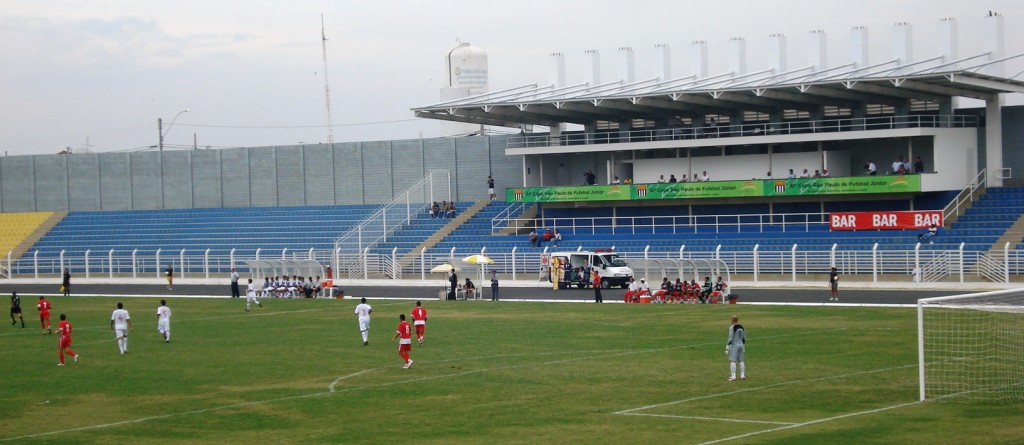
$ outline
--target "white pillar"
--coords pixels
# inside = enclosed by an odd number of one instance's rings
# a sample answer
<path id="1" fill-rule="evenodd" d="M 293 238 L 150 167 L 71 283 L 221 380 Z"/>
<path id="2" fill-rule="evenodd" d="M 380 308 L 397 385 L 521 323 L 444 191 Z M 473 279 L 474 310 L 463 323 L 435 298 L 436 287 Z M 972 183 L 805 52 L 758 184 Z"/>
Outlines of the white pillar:
<path id="1" fill-rule="evenodd" d="M 551 65 L 551 76 L 550 80 L 552 85 L 556 88 L 565 87 L 565 57 L 563 53 L 560 52 L 550 53 Z"/>
<path id="2" fill-rule="evenodd" d="M 869 64 L 868 28 L 861 26 L 851 28 L 850 37 L 849 56 L 850 62 L 854 63 L 856 68 L 862 68 L 868 66 Z"/>
<path id="3" fill-rule="evenodd" d="M 912 25 L 908 22 L 899 22 L 894 25 L 893 34 L 893 58 L 898 59 L 897 65 L 905 65 L 913 62 L 912 43 Z"/>
<path id="4" fill-rule="evenodd" d="M 989 52 L 989 60 L 996 60 L 1004 57 L 1005 50 L 1004 27 L 1003 15 L 991 12 L 984 19 L 984 50 Z M 1005 71 L 1004 63 L 997 63 L 984 68 L 983 73 L 993 76 L 1000 77 L 1005 77 L 1004 71 Z"/>
<path id="5" fill-rule="evenodd" d="M 707 42 L 702 40 L 692 42 L 690 49 L 690 61 L 689 66 L 690 70 L 690 74 L 698 79 L 708 77 L 708 65 Z"/>
<path id="6" fill-rule="evenodd" d="M 744 37 L 734 37 L 730 39 L 729 46 L 728 67 L 734 76 L 746 74 L 746 43 Z"/>
<path id="7" fill-rule="evenodd" d="M 635 82 L 635 63 L 634 52 L 631 47 L 619 47 L 618 50 L 620 57 L 619 79 L 625 83 L 631 83 Z"/>
<path id="8" fill-rule="evenodd" d="M 957 21 L 953 18 L 941 18 L 939 25 L 939 37 L 938 46 L 939 52 L 947 63 L 952 61 L 958 59 L 958 36 Z M 957 65 L 949 65 L 944 69 L 949 70 L 957 69 Z"/>
<path id="9" fill-rule="evenodd" d="M 808 48 L 809 53 L 808 64 L 812 67 L 812 71 L 821 71 L 828 68 L 827 59 L 827 39 L 824 30 L 814 30 L 810 32 Z"/>
<path id="10" fill-rule="evenodd" d="M 585 56 L 586 60 L 584 67 L 583 80 L 591 86 L 597 85 L 601 83 L 600 64 L 600 53 L 596 50 L 585 50 Z"/>
<path id="11" fill-rule="evenodd" d="M 655 69 L 654 76 L 658 78 L 662 81 L 672 79 L 671 60 L 671 50 L 668 44 L 657 44 L 655 47 Z"/>
<path id="12" fill-rule="evenodd" d="M 1003 160 L 1002 120 L 1001 115 L 1000 98 L 999 94 L 994 94 L 986 101 L 985 128 L 986 160 L 986 166 L 988 183 L 988 187 L 1001 187 L 1003 184 L 1002 172 Z"/>
<path id="13" fill-rule="evenodd" d="M 779 33 L 769 35 L 767 52 L 769 67 L 773 70 L 773 74 L 778 74 L 786 71 L 786 41 L 785 36 L 786 35 Z"/>

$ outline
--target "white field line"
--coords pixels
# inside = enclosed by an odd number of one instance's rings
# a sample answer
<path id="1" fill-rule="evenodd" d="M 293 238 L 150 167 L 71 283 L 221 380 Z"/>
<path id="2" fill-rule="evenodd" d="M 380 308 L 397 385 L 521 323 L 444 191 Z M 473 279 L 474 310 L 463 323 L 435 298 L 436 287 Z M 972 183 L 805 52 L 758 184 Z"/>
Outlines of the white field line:
<path id="1" fill-rule="evenodd" d="M 679 400 L 655 404 L 619 411 L 611 414 L 628 414 L 640 411 L 666 406 L 733 395 L 748 392 L 774 388 L 789 385 L 836 379 L 855 376 L 886 372 L 901 369 L 917 367 L 917 364 L 909 364 L 900 366 L 848 373 L 839 375 L 835 375 L 816 378 L 795 380 L 742 389 L 720 393 L 706 395 Z"/>
<path id="2" fill-rule="evenodd" d="M 720 421 L 742 423 L 753 423 L 779 425 L 795 425 L 791 422 L 759 421 L 755 420 L 734 419 L 728 418 L 707 417 L 697 416 L 684 416 L 676 415 L 654 414 L 632 413 L 628 413 L 623 415 L 657 417 L 670 418 L 686 419 L 699 420 L 703 420 Z"/>
<path id="3" fill-rule="evenodd" d="M 905 407 L 919 404 L 920 402 L 914 401 L 875 409 L 846 414 L 799 423 L 743 434 L 705 442 L 699 445 L 708 445 L 731 441 L 789 429 L 799 428 L 811 425 L 863 415 L 876 413 Z"/>
<path id="4" fill-rule="evenodd" d="M 672 347 L 651 349 L 639 351 L 627 351 L 597 355 L 591 355 L 578 358 L 528 364 L 516 365 L 468 371 L 452 374 L 416 378 L 386 383 L 346 388 L 338 390 L 335 385 L 342 380 L 376 370 L 399 366 L 393 365 L 368 369 L 341 377 L 332 382 L 327 391 L 226 405 L 195 410 L 159 415 L 108 423 L 32 434 L 12 437 L 0 438 L 0 442 L 35 438 L 89 430 L 127 425 L 175 417 L 201 414 L 215 411 L 315 397 L 337 393 L 431 380 L 500 370 L 565 363 L 575 361 L 672 350 L 694 347 L 721 344 L 717 341 L 697 344 L 684 345 Z M 506 356 L 566 354 L 563 352 L 546 352 L 538 354 L 514 354 Z M 764 339 L 807 335 L 807 333 L 762 337 Z M 483 359 L 483 358 L 446 359 L 440 362 Z M 845 328 L 836 328 L 817 332 L 824 332 L 845 330 Z"/>

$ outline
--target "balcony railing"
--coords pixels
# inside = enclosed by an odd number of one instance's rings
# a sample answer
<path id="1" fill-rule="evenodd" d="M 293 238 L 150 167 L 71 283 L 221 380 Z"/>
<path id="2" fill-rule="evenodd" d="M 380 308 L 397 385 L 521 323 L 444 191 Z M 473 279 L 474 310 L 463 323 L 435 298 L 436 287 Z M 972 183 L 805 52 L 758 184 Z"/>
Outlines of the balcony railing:
<path id="1" fill-rule="evenodd" d="M 583 132 L 565 133 L 556 138 L 546 134 L 509 136 L 508 141 L 508 148 L 521 148 L 553 146 L 629 143 L 740 137 L 825 133 L 912 128 L 969 128 L 978 126 L 977 116 L 957 115 L 906 115 L 894 116 L 814 120 L 710 125 L 698 127 L 677 127 L 623 131 L 613 130 L 597 132 Z"/>

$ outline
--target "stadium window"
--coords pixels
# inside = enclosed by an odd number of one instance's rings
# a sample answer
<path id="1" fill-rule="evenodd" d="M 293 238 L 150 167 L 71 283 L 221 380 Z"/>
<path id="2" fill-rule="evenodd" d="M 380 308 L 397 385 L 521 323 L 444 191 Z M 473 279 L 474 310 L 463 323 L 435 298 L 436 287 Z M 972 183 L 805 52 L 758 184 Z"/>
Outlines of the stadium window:
<path id="1" fill-rule="evenodd" d="M 783 111 L 783 120 L 805 120 L 810 118 L 810 113 L 806 111 L 787 109 Z"/>
<path id="2" fill-rule="evenodd" d="M 743 118 L 745 123 L 761 122 L 765 122 L 769 121 L 770 117 L 769 113 L 764 113 L 748 111 L 745 111 Z"/>
<path id="3" fill-rule="evenodd" d="M 839 107 L 833 106 L 825 106 L 823 111 L 825 117 L 848 117 L 852 115 L 852 110 L 848 108 Z"/>
<path id="4" fill-rule="evenodd" d="M 895 115 L 895 109 L 893 106 L 881 104 L 867 104 L 866 107 L 866 115 Z"/>
<path id="5" fill-rule="evenodd" d="M 618 122 L 604 121 L 596 121 L 595 126 L 597 130 L 618 130 L 619 126 Z"/>
<path id="6" fill-rule="evenodd" d="M 930 101 L 919 100 L 917 99 L 912 99 L 910 102 L 910 112 L 920 112 L 939 111 L 940 107 L 938 103 Z"/>

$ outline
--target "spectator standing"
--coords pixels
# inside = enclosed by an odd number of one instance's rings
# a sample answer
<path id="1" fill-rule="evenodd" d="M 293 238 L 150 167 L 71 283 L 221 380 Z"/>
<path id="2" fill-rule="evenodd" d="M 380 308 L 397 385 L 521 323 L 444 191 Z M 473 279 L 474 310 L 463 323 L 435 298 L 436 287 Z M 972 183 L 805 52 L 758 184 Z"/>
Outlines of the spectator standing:
<path id="1" fill-rule="evenodd" d="M 836 267 L 831 267 L 829 277 L 829 283 L 831 292 L 830 301 L 838 301 L 838 282 L 840 277 L 837 271 Z"/>
<path id="2" fill-rule="evenodd" d="M 487 184 L 489 196 L 489 199 L 492 201 L 496 200 L 495 187 L 494 179 L 489 175 L 487 179 Z"/>
<path id="3" fill-rule="evenodd" d="M 601 282 L 600 277 L 596 269 L 592 269 L 591 274 L 592 286 L 593 284 L 595 295 L 595 303 L 603 303 L 603 298 L 601 292 Z"/>
<path id="4" fill-rule="evenodd" d="M 169 291 L 172 290 L 174 270 L 172 264 L 168 264 L 166 269 L 165 271 L 165 275 L 168 285 L 167 283 L 167 288 Z"/>
<path id="5" fill-rule="evenodd" d="M 913 166 L 913 172 L 916 174 L 920 174 L 924 173 L 924 163 L 921 157 L 917 156 L 914 161 Z"/>
<path id="6" fill-rule="evenodd" d="M 903 168 L 903 163 L 901 158 L 897 157 L 892 164 L 891 174 L 899 174 Z"/>
<path id="7" fill-rule="evenodd" d="M 789 169 L 789 172 L 787 178 L 790 179 L 795 179 L 796 177 L 796 176 L 793 169 Z"/>
<path id="8" fill-rule="evenodd" d="M 738 317 L 734 314 L 731 318 L 731 324 L 729 328 L 729 335 L 726 348 L 726 353 L 729 357 L 730 363 L 730 376 L 729 381 L 736 381 L 736 373 L 737 363 L 739 364 L 740 380 L 745 380 L 745 365 L 744 361 L 745 343 L 745 331 L 742 325 L 738 324 Z"/>
<path id="9" fill-rule="evenodd" d="M 588 170 L 584 175 L 585 177 L 585 181 L 587 185 L 595 185 L 596 181 L 596 175 L 592 170 Z"/>
<path id="10" fill-rule="evenodd" d="M 668 183 L 677 183 L 678 181 L 674 174 L 670 174 L 670 179 L 669 177 Z"/>
<path id="11" fill-rule="evenodd" d="M 710 181 L 710 177 L 706 171 L 703 171 L 701 176 L 700 179 L 701 182 L 706 182 Z"/>
<path id="12" fill-rule="evenodd" d="M 611 183 L 611 184 L 616 185 L 621 184 L 621 182 L 618 176 L 614 176 L 614 178 Z"/>
<path id="13" fill-rule="evenodd" d="M 492 274 L 490 280 L 492 293 L 491 297 L 491 301 L 499 301 L 499 281 L 498 276 L 496 270 L 492 270 Z"/>
<path id="14" fill-rule="evenodd" d="M 69 269 L 65 268 L 63 273 L 62 282 L 62 290 L 63 296 L 68 297 L 70 296 L 70 285 L 71 275 Z"/>
<path id="15" fill-rule="evenodd" d="M 658 178 L 657 183 L 666 183 L 666 181 L 664 175 L 660 175 L 659 180 Z"/>
<path id="16" fill-rule="evenodd" d="M 808 169 L 803 169 L 803 170 L 799 177 L 802 178 L 810 178 L 810 173 L 809 175 Z"/>
<path id="17" fill-rule="evenodd" d="M 235 268 L 231 268 L 230 274 L 231 294 L 231 298 L 240 298 L 240 291 L 238 283 L 239 276 Z"/>
<path id="18" fill-rule="evenodd" d="M 448 277 L 449 285 L 449 291 L 448 300 L 456 300 L 456 290 L 458 287 L 458 277 L 456 273 L 454 268 L 452 268 L 449 273 Z"/>
<path id="19" fill-rule="evenodd" d="M 875 176 L 877 173 L 877 169 L 876 165 L 872 161 L 868 161 L 865 165 L 865 171 L 867 175 L 871 176 Z"/>

